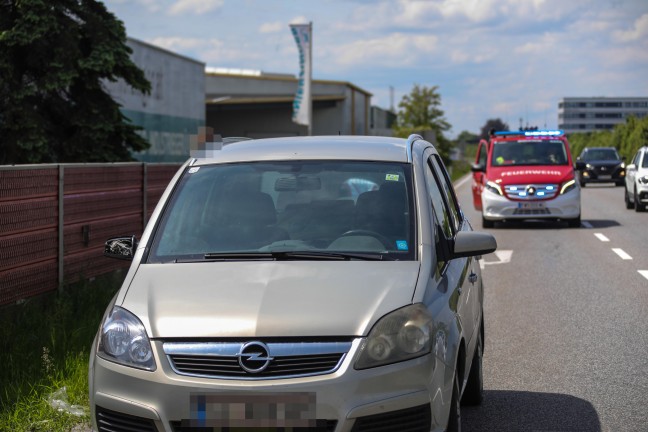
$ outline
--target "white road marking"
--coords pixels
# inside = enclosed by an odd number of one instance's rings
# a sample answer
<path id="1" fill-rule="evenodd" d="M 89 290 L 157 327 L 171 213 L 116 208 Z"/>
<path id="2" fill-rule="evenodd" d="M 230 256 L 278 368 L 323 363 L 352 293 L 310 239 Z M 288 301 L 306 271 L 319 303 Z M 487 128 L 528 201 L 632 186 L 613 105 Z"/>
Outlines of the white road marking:
<path id="1" fill-rule="evenodd" d="M 511 261 L 513 250 L 497 250 L 493 253 L 498 257 L 498 261 L 491 261 L 487 262 L 482 259 L 480 261 L 480 268 L 483 269 L 487 265 L 503 264 L 508 263 Z"/>
<path id="2" fill-rule="evenodd" d="M 471 175 L 466 175 L 464 178 L 459 180 L 454 186 L 455 189 L 457 189 L 460 187 L 466 182 L 473 179 Z"/>
<path id="3" fill-rule="evenodd" d="M 616 253 L 621 259 L 626 260 L 632 260 L 632 257 L 626 253 L 626 252 L 619 248 L 612 248 L 612 251 Z"/>
<path id="4" fill-rule="evenodd" d="M 586 221 L 581 221 L 581 225 L 586 227 L 587 228 L 591 228 L 589 229 L 593 228 L 593 225 L 590 223 Z"/>
<path id="5" fill-rule="evenodd" d="M 600 233 L 596 233 L 594 234 L 600 241 L 605 242 L 609 242 L 610 240 L 604 235 Z"/>
<path id="6" fill-rule="evenodd" d="M 638 271 L 644 278 L 648 279 L 648 270 L 638 270 Z"/>

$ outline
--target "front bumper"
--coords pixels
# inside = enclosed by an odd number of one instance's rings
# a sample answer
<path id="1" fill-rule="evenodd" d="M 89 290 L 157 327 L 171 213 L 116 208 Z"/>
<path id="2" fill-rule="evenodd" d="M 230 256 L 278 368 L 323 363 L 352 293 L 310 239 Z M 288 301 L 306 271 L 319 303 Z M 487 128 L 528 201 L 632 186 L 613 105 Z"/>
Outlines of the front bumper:
<path id="1" fill-rule="evenodd" d="M 580 183 L 605 183 L 616 182 L 618 183 L 624 181 L 625 177 L 625 169 L 617 168 L 612 171 L 608 170 L 606 171 L 602 171 L 599 169 L 585 170 L 580 173 L 579 178 Z"/>
<path id="2" fill-rule="evenodd" d="M 580 188 L 577 187 L 552 199 L 546 200 L 537 200 L 515 201 L 511 200 L 506 197 L 493 192 L 485 188 L 482 193 L 483 212 L 482 212 L 484 219 L 493 221 L 535 219 L 549 219 L 554 220 L 559 219 L 563 220 L 579 218 L 581 214 L 580 195 Z"/>
<path id="3" fill-rule="evenodd" d="M 639 182 L 636 182 L 637 199 L 638 199 L 640 203 L 644 204 L 648 204 L 648 184 L 643 184 Z"/>
<path id="4" fill-rule="evenodd" d="M 162 342 L 153 341 L 157 364 L 156 371 L 150 372 L 119 365 L 96 356 L 93 349 L 89 375 L 91 416 L 95 430 L 103 431 L 97 419 L 124 423 L 133 422 L 137 429 L 153 432 L 176 432 L 201 430 L 189 427 L 198 419 L 194 406 L 189 402 L 198 395 L 216 395 L 220 398 L 230 395 L 240 398 L 250 394 L 256 401 L 260 394 L 272 399 L 273 395 L 291 393 L 310 393 L 314 399 L 317 427 L 309 430 L 337 432 L 347 432 L 360 429 L 367 432 L 383 430 L 386 421 L 399 425 L 414 418 L 425 423 L 418 428 L 409 430 L 441 431 L 445 429 L 449 412 L 454 372 L 433 354 L 386 366 L 356 371 L 353 366 L 361 339 L 356 339 L 338 370 L 326 375 L 297 378 L 249 381 L 216 379 L 184 376 L 175 373 L 162 350 Z"/>

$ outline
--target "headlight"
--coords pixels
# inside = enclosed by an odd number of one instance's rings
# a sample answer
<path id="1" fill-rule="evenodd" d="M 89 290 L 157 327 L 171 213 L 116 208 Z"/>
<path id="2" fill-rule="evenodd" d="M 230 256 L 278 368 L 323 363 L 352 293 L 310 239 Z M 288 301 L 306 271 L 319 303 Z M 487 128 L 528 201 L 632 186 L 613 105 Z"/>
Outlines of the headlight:
<path id="1" fill-rule="evenodd" d="M 488 181 L 485 186 L 485 188 L 491 192 L 495 193 L 499 195 L 503 196 L 503 193 L 501 188 L 498 184 L 491 181 Z"/>
<path id="2" fill-rule="evenodd" d="M 592 165 L 588 163 L 587 165 L 586 163 L 586 169 L 590 169 L 589 170 L 593 169 L 593 166 Z"/>
<path id="3" fill-rule="evenodd" d="M 355 364 L 355 369 L 364 369 L 398 362 L 418 357 L 427 354 L 431 351 L 431 335 L 433 326 L 431 317 L 425 307 L 421 304 L 414 304 L 392 312 L 381 318 L 372 329 L 361 347 L 359 356 Z"/>
<path id="4" fill-rule="evenodd" d="M 648 175 L 647 175 L 638 178 L 638 182 L 642 184 L 648 184 Z"/>
<path id="5" fill-rule="evenodd" d="M 576 188 L 577 187 L 575 179 L 572 179 L 564 184 L 561 189 L 560 194 L 563 194 L 572 190 Z"/>
<path id="6" fill-rule="evenodd" d="M 139 319 L 125 309 L 115 306 L 107 316 L 101 328 L 101 332 L 97 352 L 99 356 L 107 360 L 133 367 L 152 371 L 156 370 L 156 366 L 150 342 L 145 329 Z"/>

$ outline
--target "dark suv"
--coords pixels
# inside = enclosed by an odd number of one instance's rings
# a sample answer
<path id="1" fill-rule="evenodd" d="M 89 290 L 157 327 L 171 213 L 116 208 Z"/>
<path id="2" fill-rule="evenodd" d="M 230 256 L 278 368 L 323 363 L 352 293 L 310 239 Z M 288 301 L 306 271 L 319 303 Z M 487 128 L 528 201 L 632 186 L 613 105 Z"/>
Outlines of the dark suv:
<path id="1" fill-rule="evenodd" d="M 625 164 L 623 158 L 620 157 L 615 147 L 590 147 L 583 150 L 577 160 L 577 168 L 579 181 L 582 187 L 585 187 L 587 183 L 609 183 L 613 182 L 618 186 L 623 186 L 625 179 Z"/>

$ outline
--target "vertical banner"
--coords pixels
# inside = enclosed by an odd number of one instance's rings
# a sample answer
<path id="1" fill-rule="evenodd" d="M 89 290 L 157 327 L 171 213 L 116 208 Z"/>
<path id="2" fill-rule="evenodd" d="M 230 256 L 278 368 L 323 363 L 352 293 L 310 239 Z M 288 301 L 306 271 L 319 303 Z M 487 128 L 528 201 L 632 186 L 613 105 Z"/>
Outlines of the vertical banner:
<path id="1" fill-rule="evenodd" d="M 298 83 L 298 87 L 293 105 L 293 110 L 292 121 L 299 124 L 308 126 L 308 134 L 312 135 L 312 105 L 311 90 L 312 70 L 311 66 L 312 34 L 312 23 L 307 24 L 291 24 L 290 27 L 299 50 L 300 70 Z"/>

